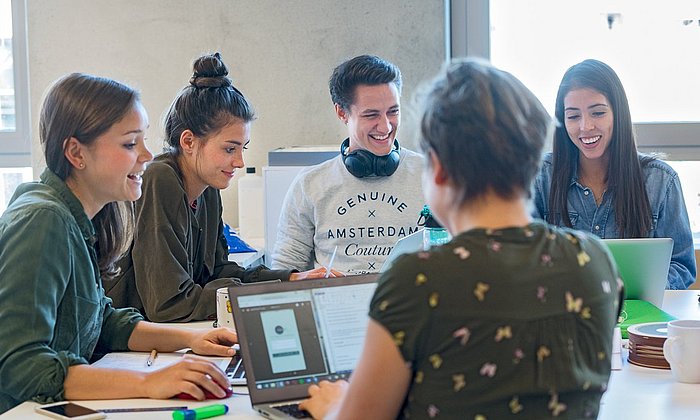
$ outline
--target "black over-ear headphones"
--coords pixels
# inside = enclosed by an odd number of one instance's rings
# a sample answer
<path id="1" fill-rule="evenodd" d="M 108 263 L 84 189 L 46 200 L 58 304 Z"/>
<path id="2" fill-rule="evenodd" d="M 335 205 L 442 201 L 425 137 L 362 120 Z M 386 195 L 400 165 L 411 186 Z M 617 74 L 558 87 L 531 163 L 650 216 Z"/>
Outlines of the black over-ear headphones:
<path id="1" fill-rule="evenodd" d="M 361 178 L 371 176 L 391 176 L 397 169 L 400 162 L 400 146 L 398 140 L 394 139 L 393 149 L 388 155 L 378 156 L 364 149 L 360 149 L 347 153 L 349 145 L 349 137 L 342 142 L 340 150 L 342 158 L 345 166 L 349 172 L 357 178 Z"/>

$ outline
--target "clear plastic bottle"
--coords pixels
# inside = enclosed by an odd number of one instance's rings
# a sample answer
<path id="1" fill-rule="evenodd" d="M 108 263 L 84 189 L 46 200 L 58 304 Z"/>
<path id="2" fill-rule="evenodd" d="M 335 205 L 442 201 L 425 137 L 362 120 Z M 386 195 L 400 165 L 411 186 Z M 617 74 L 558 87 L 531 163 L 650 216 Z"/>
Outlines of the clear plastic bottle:
<path id="1" fill-rule="evenodd" d="M 239 233 L 241 238 L 246 239 L 264 237 L 264 207 L 263 180 L 261 176 L 257 175 L 255 167 L 247 167 L 245 175 L 238 180 L 238 201 L 239 223 Z"/>
<path id="2" fill-rule="evenodd" d="M 424 225 L 423 234 L 423 249 L 427 250 L 431 248 L 429 247 L 442 245 L 450 241 L 451 237 L 448 231 L 437 222 L 433 217 L 428 206 L 425 204 L 420 214 L 419 225 Z"/>
<path id="3" fill-rule="evenodd" d="M 429 247 L 442 245 L 450 241 L 451 237 L 447 230 L 444 228 L 434 228 L 424 227 L 423 246 L 425 251 L 431 248 Z"/>

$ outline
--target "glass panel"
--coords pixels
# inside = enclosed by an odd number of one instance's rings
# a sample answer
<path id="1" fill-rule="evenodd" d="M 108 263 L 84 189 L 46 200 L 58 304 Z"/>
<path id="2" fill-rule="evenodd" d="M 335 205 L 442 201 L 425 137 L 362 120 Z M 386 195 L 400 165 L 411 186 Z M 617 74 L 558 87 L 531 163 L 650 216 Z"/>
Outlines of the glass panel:
<path id="1" fill-rule="evenodd" d="M 514 74 L 536 94 L 552 115 L 559 81 L 567 68 L 587 58 L 594 58 L 609 64 L 621 78 L 630 102 L 632 117 L 635 122 L 655 122 L 700 121 L 700 76 L 700 55 L 695 52 L 700 42 L 700 2 L 693 0 L 662 1 L 658 0 L 591 0 L 583 2 L 579 0 L 490 0 L 490 58 L 495 65 Z"/>
<path id="2" fill-rule="evenodd" d="M 0 214 L 4 212 L 12 196 L 19 185 L 24 182 L 28 182 L 32 180 L 32 167 L 24 167 L 22 168 L 0 168 Z"/>
<path id="3" fill-rule="evenodd" d="M 696 249 L 700 248 L 700 166 L 697 161 L 667 161 L 674 169 L 678 173 L 690 221 L 691 229 L 693 232 L 694 241 Z"/>
<path id="4" fill-rule="evenodd" d="M 15 100 L 14 77 L 13 55 L 12 42 L 13 33 L 12 20 L 12 9 L 11 0 L 0 0 L 0 132 L 13 132 L 16 130 L 15 115 Z"/>

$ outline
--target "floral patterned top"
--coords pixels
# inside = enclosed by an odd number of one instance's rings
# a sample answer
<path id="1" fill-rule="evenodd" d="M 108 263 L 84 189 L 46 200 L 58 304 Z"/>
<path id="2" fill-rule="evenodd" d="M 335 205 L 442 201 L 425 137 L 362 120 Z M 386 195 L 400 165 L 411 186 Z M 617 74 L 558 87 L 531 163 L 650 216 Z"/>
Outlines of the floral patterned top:
<path id="1" fill-rule="evenodd" d="M 616 268 L 605 246 L 592 235 L 536 222 L 525 227 L 496 230 L 474 229 L 458 235 L 449 243 L 426 252 L 401 256 L 381 278 L 370 308 L 370 317 L 388 329 L 414 376 L 401 413 L 402 418 L 454 418 L 478 420 L 512 418 L 595 418 L 610 374 L 612 339 L 622 288 Z"/>

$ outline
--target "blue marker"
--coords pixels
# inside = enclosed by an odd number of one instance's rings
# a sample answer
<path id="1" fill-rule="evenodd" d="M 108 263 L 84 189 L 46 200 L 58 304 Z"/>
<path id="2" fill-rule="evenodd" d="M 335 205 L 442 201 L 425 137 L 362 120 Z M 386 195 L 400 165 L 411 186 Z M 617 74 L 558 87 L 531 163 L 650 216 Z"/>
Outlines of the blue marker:
<path id="1" fill-rule="evenodd" d="M 175 411 L 171 414 L 174 420 L 196 420 L 209 418 L 226 414 L 228 411 L 228 406 L 224 404 L 215 404 L 211 405 L 198 408 L 186 410 L 181 410 Z"/>

